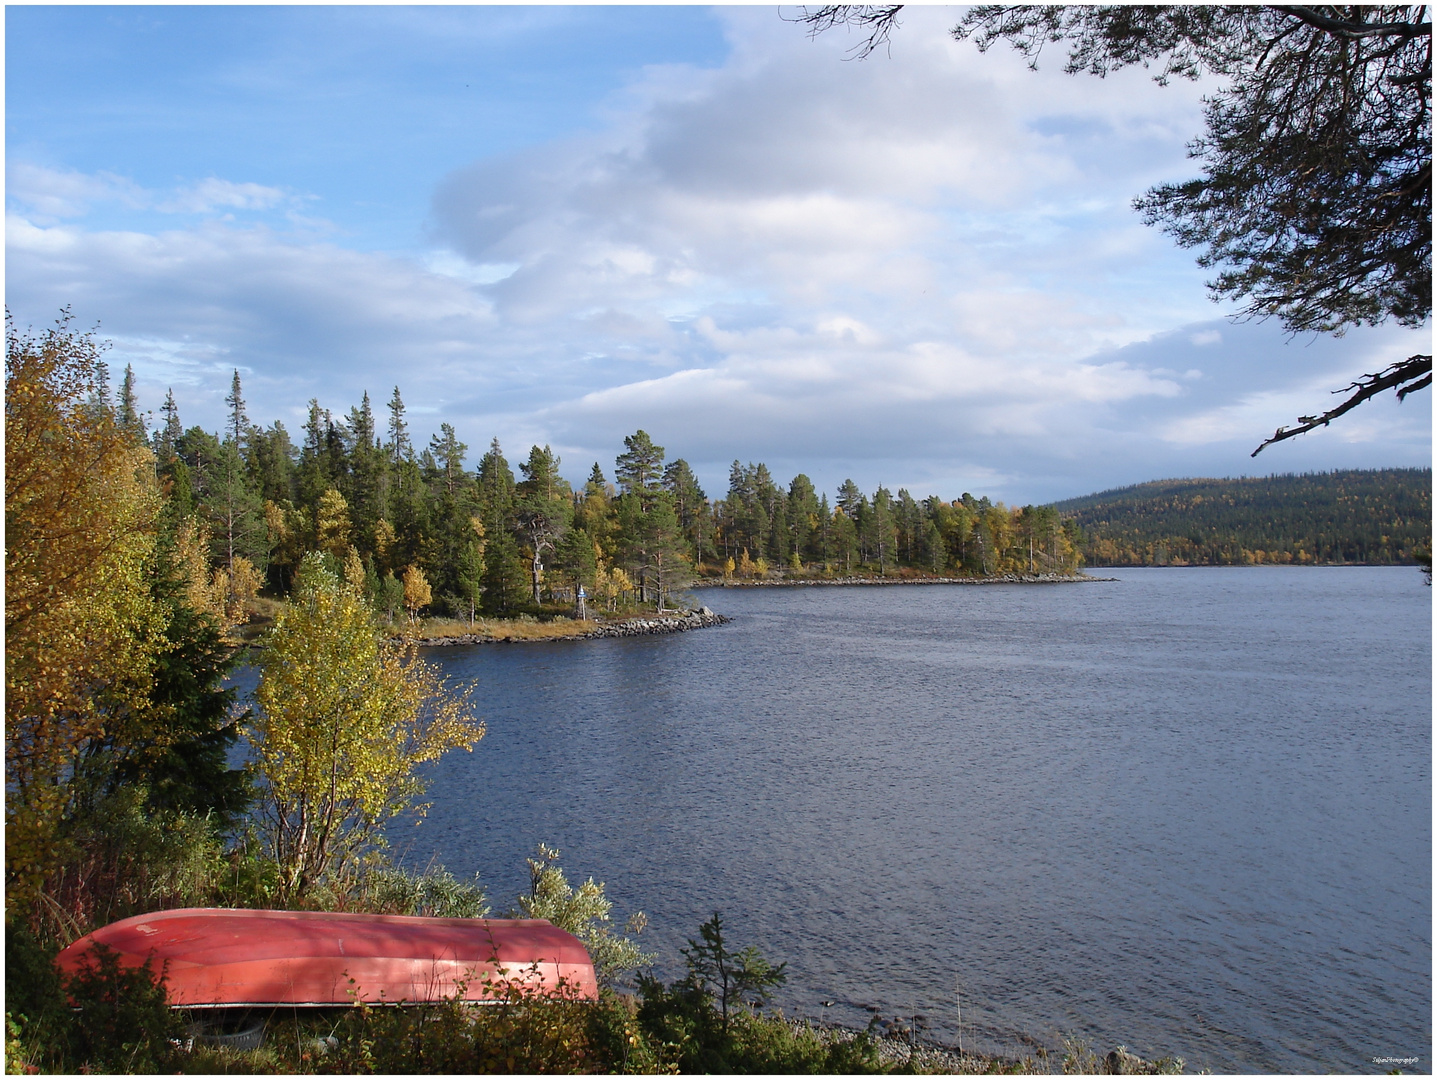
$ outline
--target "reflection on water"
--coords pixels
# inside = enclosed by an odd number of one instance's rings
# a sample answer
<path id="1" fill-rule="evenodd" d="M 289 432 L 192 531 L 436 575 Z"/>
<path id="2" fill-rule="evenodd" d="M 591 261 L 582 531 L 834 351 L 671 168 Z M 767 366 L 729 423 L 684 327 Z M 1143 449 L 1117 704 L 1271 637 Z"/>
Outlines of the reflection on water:
<path id="1" fill-rule="evenodd" d="M 429 821 L 398 840 L 417 864 L 435 857 L 461 877 L 479 871 L 502 911 L 527 884 L 523 859 L 541 839 L 562 849 L 569 874 L 604 879 L 620 913 L 644 908 L 662 974 L 676 974 L 679 947 L 717 907 L 738 941 L 790 962 L 785 1008 L 814 1016 L 830 998 L 829 1018 L 862 1025 L 872 1005 L 886 1015 L 924 1013 L 939 1033 L 953 1037 L 955 982 L 963 986 L 965 1039 L 1012 1050 L 1025 1035 L 1054 1046 L 1061 1032 L 1219 1070 L 1378 1071 L 1373 1056 L 1415 1056 L 1430 1071 L 1430 593 L 1414 569 L 1119 570 L 1114 584 L 704 591 L 700 601 L 735 618 L 723 628 L 672 636 L 434 651 L 453 675 L 477 679 L 490 732 L 473 754 L 452 754 L 433 769 Z"/>

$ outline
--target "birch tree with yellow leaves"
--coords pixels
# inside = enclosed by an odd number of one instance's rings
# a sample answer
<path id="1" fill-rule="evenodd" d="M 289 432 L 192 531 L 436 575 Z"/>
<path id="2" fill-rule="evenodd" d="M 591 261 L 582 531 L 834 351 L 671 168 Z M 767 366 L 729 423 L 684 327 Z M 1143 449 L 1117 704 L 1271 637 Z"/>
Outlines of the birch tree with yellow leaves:
<path id="1" fill-rule="evenodd" d="M 150 688 L 153 652 L 162 640 L 164 618 L 150 592 L 148 574 L 159 505 L 150 451 L 138 445 L 107 404 L 100 345 L 90 335 L 73 331 L 68 313 L 39 338 L 16 332 L 7 315 L 6 417 L 6 873 L 8 902 L 32 897 L 58 859 L 56 830 L 65 808 L 67 778 L 87 744 L 104 733 L 108 715 L 127 708 L 142 708 Z"/>
<path id="2" fill-rule="evenodd" d="M 484 733 L 483 724 L 472 716 L 469 689 L 453 687 L 405 641 L 385 640 L 362 593 L 326 569 L 321 554 L 311 553 L 301 563 L 290 608 L 278 617 L 259 658 L 260 680 L 254 696 L 259 709 L 248 732 L 261 785 L 259 811 L 280 876 L 279 900 L 292 903 L 326 880 L 340 879 L 384 846 L 383 826 L 407 812 L 423 813 L 426 807 L 416 802 L 425 789 L 416 769 L 453 749 L 471 750 Z"/>

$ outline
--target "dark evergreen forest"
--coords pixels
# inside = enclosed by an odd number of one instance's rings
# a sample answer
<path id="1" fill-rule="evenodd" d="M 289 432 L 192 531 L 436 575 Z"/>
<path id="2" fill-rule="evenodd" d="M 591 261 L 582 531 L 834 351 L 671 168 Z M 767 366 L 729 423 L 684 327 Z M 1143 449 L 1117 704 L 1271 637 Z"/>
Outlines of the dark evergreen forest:
<path id="1" fill-rule="evenodd" d="M 1410 565 L 1430 561 L 1432 469 L 1347 470 L 1260 478 L 1160 480 L 1058 502 L 1054 507 L 1083 530 L 1080 548 L 1088 566 L 1313 564 Z"/>
<path id="2" fill-rule="evenodd" d="M 467 446 L 447 422 L 425 444 L 413 437 L 397 386 L 381 419 L 367 397 L 341 417 L 311 399 L 305 428 L 295 440 L 279 421 L 265 428 L 249 420 L 237 371 L 232 382 L 225 430 L 214 433 L 182 425 L 172 395 L 163 405 L 160 427 L 146 432 L 134 401 L 128 369 L 119 394 L 118 421 L 152 450 L 167 521 L 188 574 L 191 603 L 229 624 L 242 621 L 254 596 L 285 597 L 307 552 L 319 552 L 383 614 L 514 617 L 574 603 L 581 588 L 610 612 L 655 603 L 697 578 L 744 579 L 906 575 L 1072 573 L 1078 565 L 1070 527 L 1051 507 L 1008 507 L 968 493 L 950 501 L 879 487 L 871 496 L 846 479 L 832 503 L 803 473 L 782 485 L 764 464 L 732 462 L 726 496 L 711 500 L 684 459 L 672 458 L 641 429 L 624 439 L 610 479 L 594 461 L 581 488 L 560 476 L 560 458 L 547 446 L 533 446 L 513 470 L 495 438 L 472 467 Z"/>

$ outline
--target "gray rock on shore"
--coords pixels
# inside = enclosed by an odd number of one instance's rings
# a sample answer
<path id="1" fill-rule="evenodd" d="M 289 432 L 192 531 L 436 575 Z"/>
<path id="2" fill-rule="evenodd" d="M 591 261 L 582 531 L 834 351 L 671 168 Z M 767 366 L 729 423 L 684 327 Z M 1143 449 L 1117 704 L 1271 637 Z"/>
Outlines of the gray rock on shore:
<path id="1" fill-rule="evenodd" d="M 706 607 L 702 607 L 697 610 L 673 615 L 658 615 L 652 618 L 631 619 L 620 623 L 606 624 L 592 631 L 575 636 L 580 639 L 592 639 L 610 637 L 626 637 L 680 632 L 720 625 L 730 621 L 727 617 L 716 614 Z"/>

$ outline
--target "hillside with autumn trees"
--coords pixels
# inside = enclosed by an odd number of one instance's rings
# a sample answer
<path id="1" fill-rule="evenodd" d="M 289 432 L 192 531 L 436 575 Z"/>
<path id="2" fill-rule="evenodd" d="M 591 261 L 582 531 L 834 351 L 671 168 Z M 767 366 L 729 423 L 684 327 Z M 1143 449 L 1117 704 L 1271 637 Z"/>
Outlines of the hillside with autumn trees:
<path id="1" fill-rule="evenodd" d="M 1411 565 L 1431 561 L 1431 469 L 1349 470 L 1240 479 L 1182 479 L 1155 481 L 1059 502 L 1054 507 L 1083 530 L 1081 550 L 1087 564 L 1096 566 L 1326 565 Z"/>

